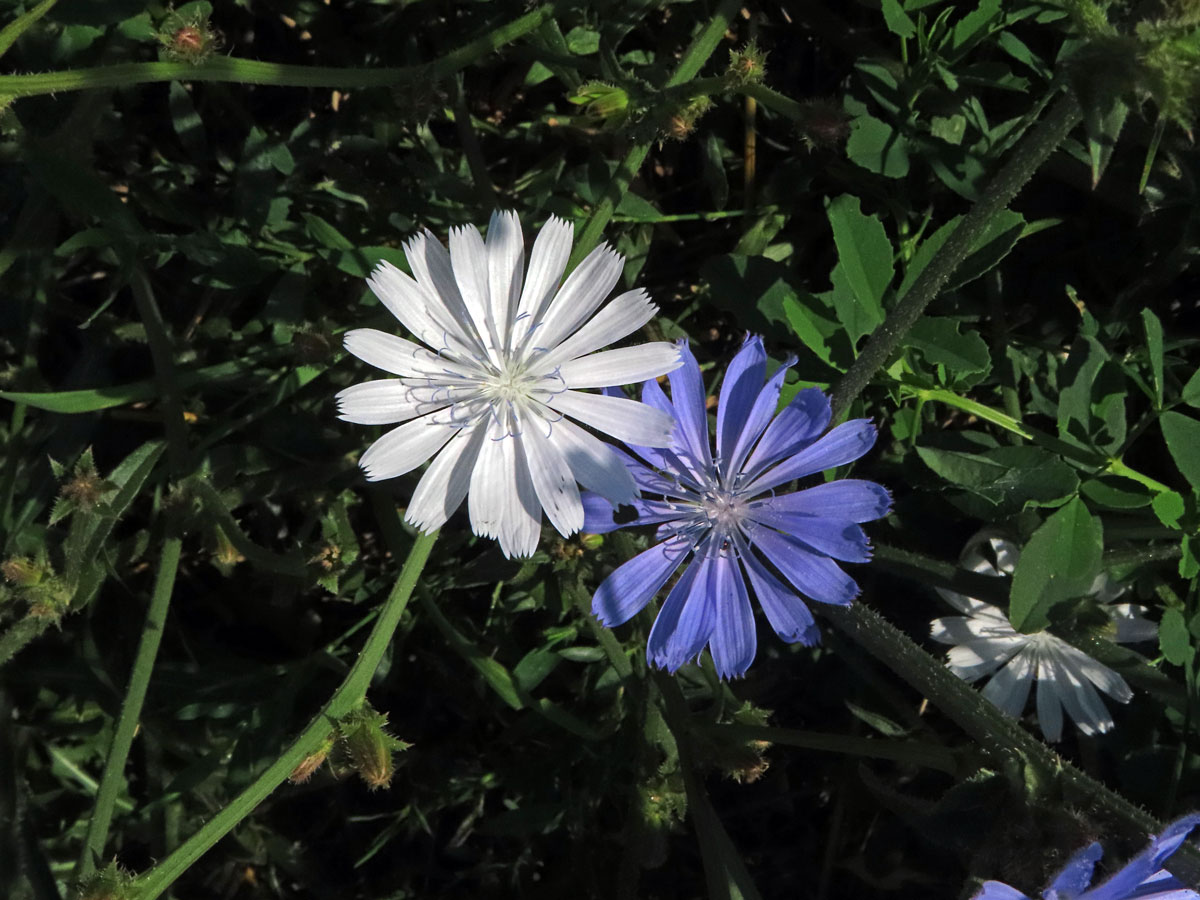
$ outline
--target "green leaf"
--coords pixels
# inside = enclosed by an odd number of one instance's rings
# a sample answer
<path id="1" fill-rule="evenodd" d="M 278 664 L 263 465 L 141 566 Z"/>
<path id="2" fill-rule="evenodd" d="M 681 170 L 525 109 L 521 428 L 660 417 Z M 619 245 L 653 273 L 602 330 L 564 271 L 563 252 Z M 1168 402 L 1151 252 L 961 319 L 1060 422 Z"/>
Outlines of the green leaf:
<path id="1" fill-rule="evenodd" d="M 1178 570 L 1180 577 L 1190 581 L 1200 574 L 1200 558 L 1197 554 L 1197 538 L 1193 535 L 1184 534 L 1181 543 L 1181 555 Z"/>
<path id="2" fill-rule="evenodd" d="M 964 491 L 964 495 L 951 498 L 956 504 L 973 515 L 989 518 L 1019 513 L 1028 508 L 1058 505 L 1075 494 L 1079 485 L 1078 477 L 1072 468 L 1055 455 L 1039 448 L 1026 446 L 1001 447 L 974 453 L 919 445 L 916 451 L 924 463 L 942 478 Z"/>
<path id="3" fill-rule="evenodd" d="M 887 28 L 894 34 L 902 38 L 912 38 L 916 33 L 916 27 L 912 20 L 900 5 L 899 0 L 882 0 L 882 10 Z"/>
<path id="4" fill-rule="evenodd" d="M 910 166 L 906 140 L 891 125 L 870 115 L 862 115 L 851 121 L 851 132 L 846 144 L 846 155 L 855 163 L 872 172 L 891 178 L 903 178 L 908 172 Z"/>
<path id="5" fill-rule="evenodd" d="M 906 337 L 907 345 L 921 351 L 927 363 L 937 366 L 945 366 L 951 382 L 967 379 L 971 376 L 981 376 L 990 370 L 991 362 L 987 344 L 977 332 L 959 333 L 959 322 L 945 317 L 928 316 L 919 320 Z"/>
<path id="6" fill-rule="evenodd" d="M 1049 623 L 1049 612 L 1057 603 L 1086 594 L 1100 570 L 1103 541 L 1102 526 L 1080 499 L 1075 498 L 1044 522 L 1033 534 L 1023 550 L 1014 573 L 1010 599 L 1009 617 L 1015 629 L 1028 633 L 1044 629 Z"/>
<path id="7" fill-rule="evenodd" d="M 1182 495 L 1174 491 L 1166 491 L 1154 495 L 1152 502 L 1152 509 L 1162 524 L 1167 527 L 1175 529 L 1179 528 L 1179 521 L 1185 510 L 1185 504 Z"/>
<path id="8" fill-rule="evenodd" d="M 1100 342 L 1091 336 L 1078 337 L 1072 346 L 1066 362 L 1059 374 L 1059 397 L 1057 423 L 1060 436 L 1072 435 L 1077 438 L 1086 438 L 1091 434 L 1093 386 L 1101 369 L 1108 360 L 1108 353 Z"/>
<path id="9" fill-rule="evenodd" d="M 320 245 L 333 250 L 351 251 L 356 249 L 354 245 L 333 226 L 321 217 L 311 213 L 301 213 L 306 223 L 306 230 L 309 236 Z"/>
<path id="10" fill-rule="evenodd" d="M 1160 420 L 1161 428 L 1169 451 L 1177 467 L 1195 490 L 1200 490 L 1200 422 L 1182 414 L 1173 411 L 1164 413 Z"/>
<path id="11" fill-rule="evenodd" d="M 1162 408 L 1164 394 L 1163 372 L 1164 364 L 1164 346 L 1163 330 L 1160 320 L 1150 309 L 1144 308 L 1141 314 L 1147 342 L 1147 350 L 1151 366 L 1152 381 L 1155 389 L 1156 408 Z"/>
<path id="12" fill-rule="evenodd" d="M 1154 498 L 1143 488 L 1127 479 L 1101 476 L 1084 482 L 1080 490 L 1086 498 L 1098 505 L 1113 509 L 1131 509 L 1144 507 L 1151 504 Z"/>
<path id="13" fill-rule="evenodd" d="M 826 364 L 841 369 L 834 363 L 830 340 L 839 330 L 838 324 L 817 311 L 819 301 L 811 295 L 801 294 L 783 298 L 783 312 L 790 327 L 798 339 Z"/>
<path id="14" fill-rule="evenodd" d="M 830 201 L 827 211 L 839 257 L 838 265 L 842 270 L 847 284 L 866 313 L 877 324 L 883 321 L 882 300 L 893 278 L 893 249 L 882 224 L 877 217 L 861 213 L 859 197 L 844 194 Z"/>
<path id="15" fill-rule="evenodd" d="M 1197 370 L 1186 383 L 1182 389 L 1181 398 L 1184 402 L 1193 407 L 1200 408 L 1200 369 Z"/>
<path id="16" fill-rule="evenodd" d="M 1190 636 L 1184 616 L 1177 608 L 1169 608 L 1164 611 L 1159 628 L 1159 647 L 1164 657 L 1170 664 L 1182 666 L 1190 660 L 1193 654 Z"/>

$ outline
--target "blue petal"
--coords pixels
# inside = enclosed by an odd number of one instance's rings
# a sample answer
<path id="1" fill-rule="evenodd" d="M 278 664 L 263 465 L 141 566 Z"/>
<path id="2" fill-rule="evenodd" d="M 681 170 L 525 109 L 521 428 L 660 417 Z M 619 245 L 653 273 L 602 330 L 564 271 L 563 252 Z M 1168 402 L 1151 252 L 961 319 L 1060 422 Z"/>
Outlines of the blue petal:
<path id="1" fill-rule="evenodd" d="M 714 563 L 714 580 L 716 611 L 716 625 L 711 636 L 710 649 L 720 679 L 728 679 L 742 676 L 753 661 L 756 651 L 756 631 L 753 613 L 737 558 L 731 555 L 721 555 Z"/>
<path id="2" fill-rule="evenodd" d="M 748 548 L 742 548 L 741 559 L 746 568 L 754 593 L 768 620 L 779 637 L 786 642 L 813 646 L 820 642 L 820 631 L 810 611 L 803 600 L 771 574 Z"/>
<path id="3" fill-rule="evenodd" d="M 817 516 L 778 510 L 768 505 L 762 505 L 751 510 L 750 515 L 754 521 L 771 527 L 797 538 L 818 554 L 845 561 L 856 562 L 868 562 L 871 558 L 871 548 L 866 535 L 861 527 L 844 519 Z"/>
<path id="4" fill-rule="evenodd" d="M 1141 884 L 1156 877 L 1164 862 L 1176 851 L 1196 825 L 1200 823 L 1200 814 L 1193 814 L 1178 820 L 1167 827 L 1162 834 L 1152 840 L 1148 847 L 1132 859 L 1113 876 L 1101 885 L 1089 892 L 1087 900 L 1127 900 Z"/>
<path id="5" fill-rule="evenodd" d="M 586 533 L 597 534 L 605 534 L 634 523 L 617 524 L 614 520 L 615 511 L 612 505 L 602 496 L 589 491 L 585 491 L 580 493 L 580 499 L 584 508 L 584 522 L 581 530 Z"/>
<path id="6" fill-rule="evenodd" d="M 1165 870 L 1160 870 L 1142 883 L 1137 890 L 1128 895 L 1129 900 L 1198 900 L 1200 896 L 1197 892 L 1187 887 L 1170 873 Z"/>
<path id="7" fill-rule="evenodd" d="M 669 541 L 654 546 L 624 563 L 610 574 L 597 590 L 593 598 L 593 612 L 604 626 L 612 627 L 622 624 L 638 613 L 661 588 L 691 548 L 689 544 Z"/>
<path id="8" fill-rule="evenodd" d="M 771 423 L 745 466 L 748 477 L 797 452 L 817 440 L 827 430 L 831 417 L 831 408 L 828 398 L 815 387 L 799 391 L 788 405 Z"/>
<path id="9" fill-rule="evenodd" d="M 766 355 L 761 337 L 748 336 L 742 347 L 729 364 L 724 375 L 719 396 L 716 431 L 718 452 L 727 472 L 737 471 L 732 464 L 734 453 L 756 398 L 762 390 L 766 369 Z"/>
<path id="10" fill-rule="evenodd" d="M 681 339 L 679 343 L 682 365 L 668 374 L 672 392 L 672 402 L 679 425 L 677 439 L 682 457 L 699 469 L 708 470 L 712 465 L 712 460 L 706 406 L 706 393 L 698 364 L 688 346 L 686 339 Z"/>
<path id="11" fill-rule="evenodd" d="M 886 488 L 869 481 L 854 479 L 840 479 L 795 492 L 775 496 L 754 502 L 749 506 L 752 512 L 762 507 L 768 507 L 774 510 L 838 518 L 857 523 L 878 519 L 887 514 L 891 507 L 891 497 Z"/>
<path id="12" fill-rule="evenodd" d="M 670 593 L 655 622 L 647 642 L 647 661 L 654 666 L 673 672 L 700 653 L 708 642 L 715 626 L 714 600 L 711 582 L 712 560 L 708 555 L 700 553 L 687 568 Z"/>
<path id="13" fill-rule="evenodd" d="M 1103 852 L 1099 842 L 1094 842 L 1073 854 L 1065 866 L 1056 876 L 1046 891 L 1055 891 L 1059 900 L 1071 900 L 1088 888 L 1092 881 L 1095 864 L 1102 856 Z"/>
<path id="14" fill-rule="evenodd" d="M 875 442 L 876 432 L 870 420 L 860 419 L 846 422 L 836 427 L 817 441 L 760 476 L 744 488 L 744 493 L 749 496 L 763 492 L 784 483 L 848 463 L 859 458 L 869 451 Z"/>
<path id="15" fill-rule="evenodd" d="M 972 900 L 1030 900 L 1027 895 L 1005 884 L 994 881 L 989 881 L 984 883 L 980 891 L 973 896 Z"/>
<path id="16" fill-rule="evenodd" d="M 830 559 L 816 554 L 804 544 L 789 536 L 749 521 L 743 521 L 743 528 L 751 541 L 803 595 L 820 602 L 838 605 L 849 605 L 859 591 L 857 584 Z"/>
<path id="17" fill-rule="evenodd" d="M 795 357 L 789 357 L 776 371 L 760 390 L 742 428 L 731 456 L 725 466 L 724 471 L 728 477 L 741 471 L 745 463 L 746 457 L 772 419 L 777 408 L 782 385 L 788 371 L 795 362 Z"/>

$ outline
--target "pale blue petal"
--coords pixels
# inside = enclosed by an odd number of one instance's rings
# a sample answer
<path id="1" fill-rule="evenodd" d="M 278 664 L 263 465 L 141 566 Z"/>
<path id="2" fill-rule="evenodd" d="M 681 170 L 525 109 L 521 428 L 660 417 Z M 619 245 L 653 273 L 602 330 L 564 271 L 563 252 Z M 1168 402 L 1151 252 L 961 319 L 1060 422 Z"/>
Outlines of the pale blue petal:
<path id="1" fill-rule="evenodd" d="M 744 429 L 755 399 L 762 390 L 766 367 L 766 355 L 761 337 L 749 336 L 729 364 L 724 374 L 720 390 L 717 414 L 717 448 L 726 472 L 736 471 L 732 463 L 736 447 Z"/>
<path id="2" fill-rule="evenodd" d="M 824 471 L 856 460 L 869 451 L 875 442 L 876 430 L 870 420 L 861 419 L 850 421 L 837 426 L 817 441 L 766 472 L 744 488 L 746 496 L 752 496 L 793 480 Z"/>
<path id="3" fill-rule="evenodd" d="M 697 657 L 709 640 L 715 626 L 714 594 L 712 582 L 713 560 L 701 551 L 685 571 L 670 593 L 655 622 L 647 643 L 647 661 L 657 667 L 673 672 L 687 662 Z"/>
<path id="4" fill-rule="evenodd" d="M 1088 888 L 1092 881 L 1095 864 L 1099 861 L 1103 853 L 1101 846 L 1098 842 L 1093 842 L 1075 853 L 1050 884 L 1048 890 L 1056 891 L 1060 900 L 1071 900 Z"/>
<path id="5" fill-rule="evenodd" d="M 811 612 L 802 599 L 778 580 L 756 557 L 748 548 L 741 547 L 740 556 L 750 580 L 752 589 L 770 624 L 780 638 L 789 643 L 800 643 L 807 646 L 816 645 L 820 640 L 820 632 Z"/>
<path id="6" fill-rule="evenodd" d="M 994 881 L 989 881 L 984 883 L 980 891 L 973 896 L 972 900 L 1031 900 L 1027 895 L 1005 884 Z"/>
<path id="7" fill-rule="evenodd" d="M 583 491 L 580 496 L 584 511 L 584 523 L 582 529 L 584 533 L 603 534 L 625 527 L 631 523 L 618 524 L 614 520 L 615 510 L 608 500 L 598 494 L 588 491 Z"/>
<path id="8" fill-rule="evenodd" d="M 750 510 L 753 520 L 776 529 L 797 538 L 817 553 L 839 560 L 854 562 L 868 562 L 871 558 L 871 548 L 866 535 L 861 527 L 844 519 L 822 517 L 777 510 L 766 505 Z"/>
<path id="9" fill-rule="evenodd" d="M 745 466 L 746 475 L 750 477 L 776 462 L 794 454 L 815 441 L 825 432 L 831 419 L 831 409 L 828 398 L 816 388 L 808 388 L 800 391 L 769 425 Z"/>
<path id="10" fill-rule="evenodd" d="M 613 571 L 598 588 L 593 598 L 593 612 L 604 626 L 612 627 L 624 623 L 642 609 L 661 588 L 692 547 L 682 542 L 665 542 L 656 545 L 632 558 Z"/>
<path id="11" fill-rule="evenodd" d="M 672 403 L 678 423 L 675 447 L 679 448 L 682 456 L 694 465 L 706 470 L 712 465 L 712 459 L 706 407 L 706 392 L 699 367 L 684 338 L 679 343 L 681 357 L 683 364 L 668 375 L 672 393 Z"/>
<path id="12" fill-rule="evenodd" d="M 1140 885 L 1155 877 L 1165 862 L 1179 847 L 1200 821 L 1200 814 L 1192 814 L 1176 821 L 1170 825 L 1158 836 L 1153 839 L 1148 847 L 1132 859 L 1112 877 L 1088 893 L 1087 900 L 1126 900 Z"/>
<path id="13" fill-rule="evenodd" d="M 782 386 L 788 371 L 795 361 L 795 357 L 789 357 L 769 379 L 759 392 L 747 417 L 725 469 L 727 477 L 742 471 L 747 456 L 775 415 Z"/>
<path id="14" fill-rule="evenodd" d="M 723 680 L 742 676 L 753 661 L 756 651 L 756 631 L 753 613 L 741 571 L 734 555 L 722 555 L 715 560 L 713 585 L 716 608 L 716 622 L 709 645 L 718 675 Z"/>
<path id="15" fill-rule="evenodd" d="M 743 522 L 743 527 L 750 540 L 803 595 L 820 602 L 838 605 L 849 605 L 859 592 L 857 584 L 830 559 L 814 553 L 805 545 L 789 536 L 751 522 Z"/>
<path id="16" fill-rule="evenodd" d="M 780 511 L 837 518 L 857 523 L 878 519 L 887 514 L 891 507 L 891 497 L 886 488 L 872 482 L 855 479 L 841 479 L 794 492 L 761 499 L 750 504 L 751 512 L 764 507 Z"/>

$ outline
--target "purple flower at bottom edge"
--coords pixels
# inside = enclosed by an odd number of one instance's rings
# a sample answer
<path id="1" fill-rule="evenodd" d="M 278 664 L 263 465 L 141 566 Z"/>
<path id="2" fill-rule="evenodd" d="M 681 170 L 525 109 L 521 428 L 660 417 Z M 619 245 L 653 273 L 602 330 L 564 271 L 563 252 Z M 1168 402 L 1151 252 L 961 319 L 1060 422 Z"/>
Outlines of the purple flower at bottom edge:
<path id="1" fill-rule="evenodd" d="M 820 633 L 801 595 L 822 603 L 849 605 L 860 589 L 834 560 L 864 562 L 870 559 L 870 545 L 859 523 L 885 516 L 892 502 L 885 487 L 851 478 L 780 495 L 774 491 L 782 485 L 859 459 L 875 444 L 875 429 L 867 419 L 851 420 L 826 432 L 832 415 L 829 401 L 818 389 L 804 389 L 776 416 L 781 387 L 792 358 L 766 379 L 767 358 L 761 338 L 749 336 L 724 373 L 717 410 L 715 453 L 710 444 L 704 387 L 699 367 L 685 340 L 679 342 L 682 366 L 670 374 L 670 399 L 654 380 L 643 383 L 642 402 L 668 413 L 677 421 L 673 444 L 664 450 L 628 445 L 637 458 L 621 454 L 640 491 L 634 521 L 616 523 L 612 506 L 598 495 L 584 494 L 585 531 L 603 533 L 627 526 L 655 524 L 659 543 L 618 567 L 600 586 L 593 597 L 593 611 L 606 627 L 624 623 L 646 606 L 689 555 L 691 560 L 665 600 L 647 642 L 647 660 L 672 672 L 709 647 L 721 678 L 742 676 L 757 652 L 755 626 L 749 595 L 752 590 L 775 632 L 785 641 L 815 645 Z M 782 582 L 767 562 L 791 584 Z"/>
<path id="2" fill-rule="evenodd" d="M 1191 814 L 1171 824 L 1158 836 L 1153 838 L 1149 846 L 1103 883 L 1091 888 L 1094 866 L 1102 854 L 1100 843 L 1093 843 L 1074 854 L 1042 894 L 1043 900 L 1198 900 L 1200 894 L 1186 886 L 1163 868 L 1163 864 L 1180 846 L 1195 826 L 1200 823 L 1200 814 Z M 1027 895 L 1001 882 L 988 881 L 972 900 L 1030 900 Z"/>

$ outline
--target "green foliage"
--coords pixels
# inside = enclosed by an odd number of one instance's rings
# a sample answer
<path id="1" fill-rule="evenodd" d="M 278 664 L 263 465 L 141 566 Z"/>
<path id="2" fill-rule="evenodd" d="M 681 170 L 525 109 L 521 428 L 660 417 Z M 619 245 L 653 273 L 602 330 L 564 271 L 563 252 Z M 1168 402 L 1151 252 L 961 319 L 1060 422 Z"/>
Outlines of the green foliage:
<path id="1" fill-rule="evenodd" d="M 145 884 L 181 897 L 871 897 L 967 896 L 970 878 L 1009 878 L 1033 897 L 1060 860 L 1100 834 L 1140 840 L 1155 817 L 1179 814 L 1199 789 L 1194 645 L 1200 634 L 1200 342 L 1196 342 L 1196 151 L 1186 135 L 1196 103 L 1196 25 L 1171 4 L 1152 20 L 1141 6 L 909 0 L 788 10 L 722 4 L 316 3 L 11 2 L 0 2 L 0 323 L 0 714 L 0 897 L 139 896 Z M 869 528 L 875 562 L 847 567 L 871 607 L 910 637 L 880 652 L 821 608 L 822 646 L 781 643 L 762 622 L 756 663 L 743 682 L 721 683 L 706 656 L 667 679 L 644 663 L 651 614 L 607 631 L 590 615 L 590 594 L 611 569 L 647 546 L 648 534 L 544 535 L 532 559 L 507 560 L 458 513 L 443 530 L 409 605 L 388 603 L 416 537 L 401 518 L 419 474 L 367 485 L 354 463 L 375 433 L 337 421 L 332 395 L 372 375 L 339 348 L 348 328 L 402 329 L 362 282 L 381 260 L 408 271 L 402 242 L 424 227 L 440 238 L 500 207 L 519 211 L 528 243 L 550 214 L 573 221 L 581 245 L 603 238 L 627 258 L 618 291 L 645 287 L 661 309 L 645 338 L 689 338 L 711 388 L 746 331 L 764 335 L 771 369 L 794 354 L 780 403 L 807 386 L 837 387 L 881 333 L 899 337 L 846 414 L 875 420 L 880 440 L 850 474 L 888 485 L 895 509 Z M 943 608 L 935 586 L 994 602 L 1025 632 L 1050 629 L 1121 673 L 1136 691 L 1111 734 L 1046 747 L 941 668 L 925 638 Z M 957 251 L 953 235 L 1028 149 L 1069 83 L 1081 129 Z M 1012 580 L 984 577 L 955 562 L 969 538 L 984 528 L 1024 547 Z M 1096 584 L 1114 584 L 1157 625 L 1159 640 L 1117 647 Z M 962 259 L 911 328 L 895 318 L 923 274 L 960 249 Z M 366 672 L 354 668 L 384 609 L 397 616 Z M 203 853 L 176 853 L 231 808 L 237 813 Z M 352 673 L 357 693 L 327 717 L 319 711 Z M 123 721 L 133 742 L 108 770 Z M 103 781 L 112 825 L 95 825 Z M 146 662 L 137 649 L 149 633 L 163 640 Z M 288 759 L 253 803 L 244 795 Z"/>

